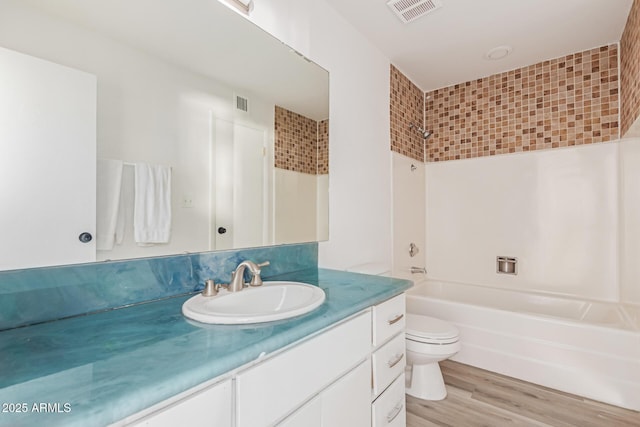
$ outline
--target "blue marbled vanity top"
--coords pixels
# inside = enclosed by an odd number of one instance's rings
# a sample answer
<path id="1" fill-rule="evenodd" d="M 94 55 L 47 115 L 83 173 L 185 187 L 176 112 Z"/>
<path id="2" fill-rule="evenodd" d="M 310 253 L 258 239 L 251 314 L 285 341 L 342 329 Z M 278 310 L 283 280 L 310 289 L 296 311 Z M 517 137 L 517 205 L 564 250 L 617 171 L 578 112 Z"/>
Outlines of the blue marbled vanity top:
<path id="1" fill-rule="evenodd" d="M 322 269 L 311 269 L 269 278 L 280 280 L 293 280 L 316 284 L 325 290 L 327 298 L 324 304 L 313 312 L 293 319 L 256 325 L 232 326 L 198 324 L 185 319 L 181 313 L 181 306 L 191 295 L 174 297 L 119 309 L 0 332 L 0 425 L 66 425 L 90 426 L 110 424 L 254 360 L 263 353 L 268 354 L 368 307 L 403 292 L 411 286 L 411 281 Z M 25 408 L 26 413 L 14 413 Z M 33 409 L 46 409 L 39 413 Z"/>

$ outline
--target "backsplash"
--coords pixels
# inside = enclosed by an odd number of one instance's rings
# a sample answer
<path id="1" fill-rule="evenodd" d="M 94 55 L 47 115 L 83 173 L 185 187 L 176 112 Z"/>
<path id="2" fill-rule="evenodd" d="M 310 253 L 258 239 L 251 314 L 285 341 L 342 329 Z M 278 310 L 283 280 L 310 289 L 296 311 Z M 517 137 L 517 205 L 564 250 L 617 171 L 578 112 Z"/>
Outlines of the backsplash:
<path id="1" fill-rule="evenodd" d="M 282 169 L 305 173 L 314 175 L 319 174 L 328 174 L 328 119 L 319 122 L 278 106 L 275 106 L 275 141 L 274 145 L 275 167 Z"/>
<path id="2" fill-rule="evenodd" d="M 640 116 L 640 0 L 635 0 L 631 9 L 620 44 L 620 69 L 621 91 L 621 133 L 623 136 Z"/>
<path id="3" fill-rule="evenodd" d="M 263 268 L 263 278 L 317 267 L 318 249 L 317 243 L 300 244 L 182 255 L 42 268 L 6 271 L 0 272 L 0 330 L 134 304 L 193 292 L 202 289 L 205 279 L 213 279 L 219 283 L 228 283 L 231 273 L 240 262 L 248 258 L 256 262 L 270 261 L 271 265 Z"/>
<path id="4" fill-rule="evenodd" d="M 424 104 L 424 93 L 403 74 L 391 64 L 390 71 L 390 126 L 391 150 L 406 156 L 424 162 L 424 140 L 415 129 L 410 129 L 410 124 L 413 123 L 423 128 Z"/>
<path id="5" fill-rule="evenodd" d="M 435 131 L 427 146 L 427 161 L 442 161 L 604 142 L 617 139 L 619 135 L 618 45 L 609 45 L 542 62 L 536 64 L 426 93 L 425 111 L 426 128 Z"/>

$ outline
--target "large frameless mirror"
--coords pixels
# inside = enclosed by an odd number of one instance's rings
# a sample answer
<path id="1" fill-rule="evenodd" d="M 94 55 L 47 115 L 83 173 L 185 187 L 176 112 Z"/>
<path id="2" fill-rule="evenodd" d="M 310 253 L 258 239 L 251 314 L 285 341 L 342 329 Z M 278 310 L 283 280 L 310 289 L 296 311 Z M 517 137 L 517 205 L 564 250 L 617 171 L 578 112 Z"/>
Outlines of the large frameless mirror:
<path id="1" fill-rule="evenodd" d="M 0 236 L 0 270 L 324 240 L 328 239 L 328 73 L 216 0 L 0 0 Z"/>

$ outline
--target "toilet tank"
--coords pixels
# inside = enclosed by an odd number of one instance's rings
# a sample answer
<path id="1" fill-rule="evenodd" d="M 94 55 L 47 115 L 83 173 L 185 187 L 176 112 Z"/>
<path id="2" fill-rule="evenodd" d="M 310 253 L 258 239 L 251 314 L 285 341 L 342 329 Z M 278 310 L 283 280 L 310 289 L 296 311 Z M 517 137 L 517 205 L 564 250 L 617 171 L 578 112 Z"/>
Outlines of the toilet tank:
<path id="1" fill-rule="evenodd" d="M 392 275 L 390 268 L 387 264 L 381 263 L 372 262 L 370 263 L 366 263 L 355 265 L 346 269 L 345 271 L 371 275 L 388 276 Z"/>

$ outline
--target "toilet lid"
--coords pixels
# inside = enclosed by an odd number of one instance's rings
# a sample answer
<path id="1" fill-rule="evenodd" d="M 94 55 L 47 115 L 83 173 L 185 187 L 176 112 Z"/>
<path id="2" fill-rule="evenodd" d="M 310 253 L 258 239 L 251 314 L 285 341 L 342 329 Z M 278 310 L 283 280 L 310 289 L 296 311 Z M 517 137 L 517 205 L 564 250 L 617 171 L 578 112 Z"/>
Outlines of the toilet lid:
<path id="1" fill-rule="evenodd" d="M 436 341 L 440 342 L 445 341 L 450 342 L 458 339 L 459 332 L 456 327 L 444 321 L 434 318 L 426 316 L 413 314 L 407 314 L 406 319 L 406 334 L 408 338 L 418 341 L 423 341 L 427 342 Z"/>

